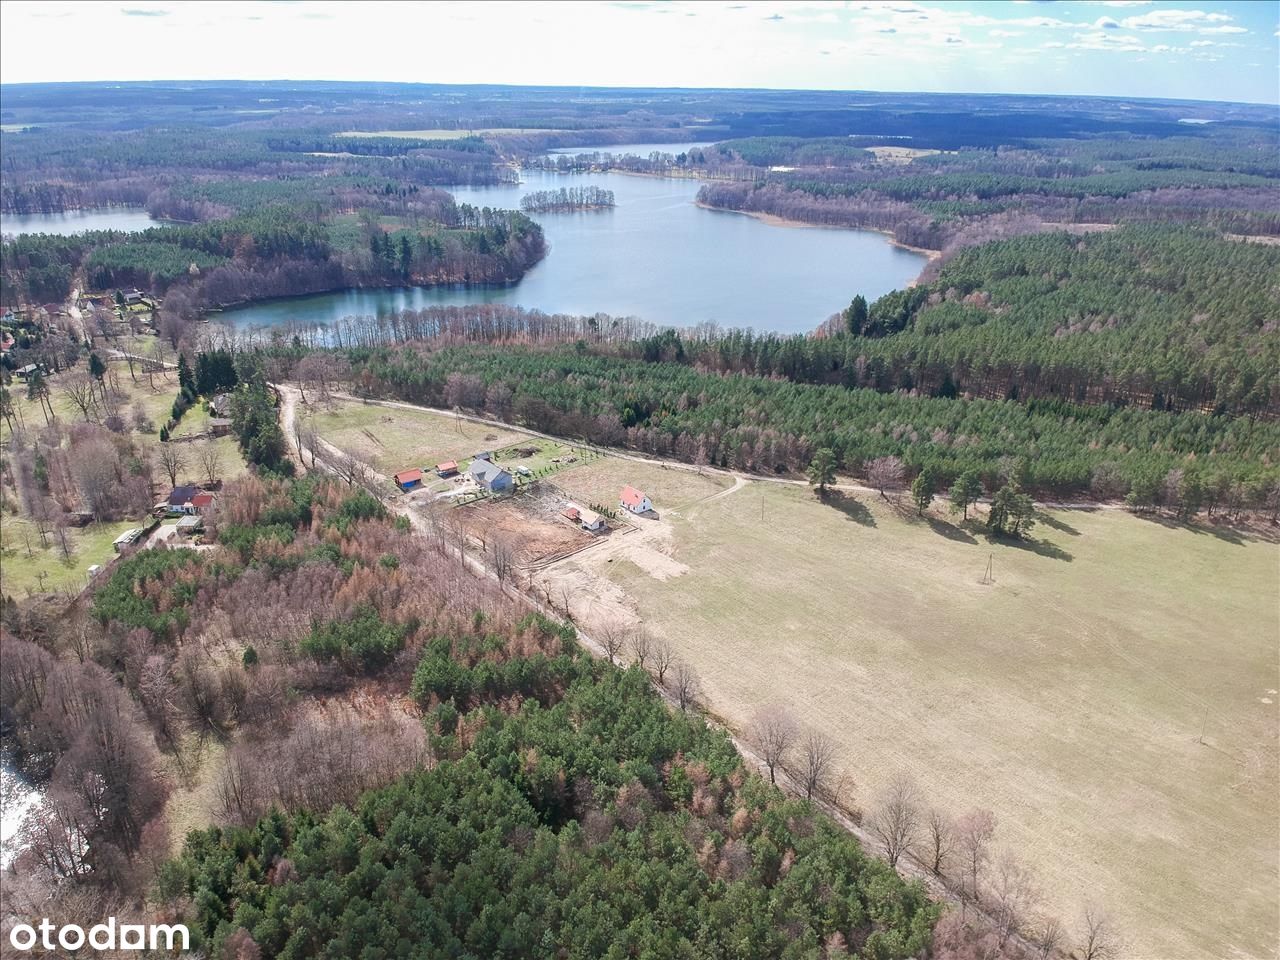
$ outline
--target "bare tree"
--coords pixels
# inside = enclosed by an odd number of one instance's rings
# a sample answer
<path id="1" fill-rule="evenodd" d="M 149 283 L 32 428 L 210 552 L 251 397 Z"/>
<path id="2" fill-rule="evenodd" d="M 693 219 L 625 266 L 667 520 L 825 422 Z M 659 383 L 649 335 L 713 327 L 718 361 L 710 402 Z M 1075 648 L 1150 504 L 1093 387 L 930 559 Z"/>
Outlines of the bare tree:
<path id="1" fill-rule="evenodd" d="M 946 862 L 954 850 L 955 840 L 953 822 L 946 814 L 937 808 L 931 808 L 926 816 L 925 825 L 926 838 L 922 844 L 921 859 L 936 876 L 943 875 Z"/>
<path id="2" fill-rule="evenodd" d="M 682 711 L 694 704 L 699 693 L 700 685 L 698 678 L 691 665 L 682 660 L 677 660 L 672 664 L 671 673 L 672 678 L 671 689 L 678 705 Z"/>
<path id="3" fill-rule="evenodd" d="M 990 810 L 976 809 L 963 816 L 958 822 L 956 828 L 957 845 L 961 854 L 966 876 L 962 884 L 961 894 L 976 902 L 980 900 L 981 875 L 990 855 L 990 845 L 994 835 L 996 824 L 995 816 Z"/>
<path id="4" fill-rule="evenodd" d="M 513 572 L 515 561 L 515 551 L 510 539 L 500 534 L 495 534 L 489 537 L 487 547 L 491 567 L 500 584 L 504 584 Z"/>
<path id="5" fill-rule="evenodd" d="M 1110 960 L 1118 954 L 1119 944 L 1109 917 L 1095 906 L 1085 905 L 1079 939 L 1080 945 L 1078 951 L 1080 960 Z"/>
<path id="6" fill-rule="evenodd" d="M 1016 857 L 1006 853 L 997 863 L 992 888 L 992 906 L 990 912 L 1002 947 L 1016 933 L 1039 899 L 1039 894 L 1030 871 Z"/>
<path id="7" fill-rule="evenodd" d="M 61 394 L 71 402 L 82 414 L 86 422 L 90 422 L 92 418 L 91 413 L 96 404 L 96 381 L 87 373 L 80 373 L 68 372 L 61 377 L 60 388 Z"/>
<path id="8" fill-rule="evenodd" d="M 663 638 L 653 638 L 650 649 L 650 655 L 653 665 L 654 672 L 659 685 L 665 684 L 665 674 L 677 657 L 671 645 Z"/>
<path id="9" fill-rule="evenodd" d="M 801 743 L 803 767 L 801 773 L 802 784 L 807 799 L 822 798 L 830 794 L 832 781 L 835 775 L 836 748 L 834 742 L 824 734 L 815 730 L 808 730 Z"/>
<path id="10" fill-rule="evenodd" d="M 628 637 L 627 644 L 634 661 L 641 669 L 645 669 L 646 662 L 650 655 L 653 641 L 651 636 L 643 626 L 636 626 L 631 631 Z"/>
<path id="11" fill-rule="evenodd" d="M 917 787 L 912 779 L 905 774 L 899 774 L 888 784 L 871 819 L 870 826 L 873 833 L 885 847 L 886 856 L 891 866 L 895 868 L 899 858 L 916 840 L 920 819 Z"/>
<path id="12" fill-rule="evenodd" d="M 221 469 L 219 450 L 214 442 L 210 441 L 202 444 L 198 449 L 197 457 L 202 474 L 210 487 L 216 484 Z"/>
<path id="13" fill-rule="evenodd" d="M 1039 953 L 1039 960 L 1050 960 L 1064 944 L 1065 935 L 1061 922 L 1055 917 L 1047 916 L 1040 919 L 1033 931 L 1030 938 Z"/>
<path id="14" fill-rule="evenodd" d="M 628 630 L 616 621 L 611 621 L 604 624 L 597 633 L 598 640 L 610 663 L 616 663 L 617 659 L 628 639 Z"/>
<path id="15" fill-rule="evenodd" d="M 160 445 L 159 460 L 164 470 L 169 477 L 172 486 L 176 487 L 178 475 L 186 466 L 186 457 L 175 442 L 167 442 Z"/>
<path id="16" fill-rule="evenodd" d="M 752 720 L 749 735 L 751 741 L 759 752 L 769 771 L 770 783 L 776 783 L 776 768 L 782 765 L 797 735 L 797 725 L 787 710 L 779 704 L 768 704 L 757 710 Z"/>
<path id="17" fill-rule="evenodd" d="M 887 491 L 898 491 L 902 486 L 905 474 L 905 467 L 902 460 L 895 456 L 887 456 L 874 459 L 867 464 L 867 476 L 869 482 L 887 502 L 889 498 Z"/>

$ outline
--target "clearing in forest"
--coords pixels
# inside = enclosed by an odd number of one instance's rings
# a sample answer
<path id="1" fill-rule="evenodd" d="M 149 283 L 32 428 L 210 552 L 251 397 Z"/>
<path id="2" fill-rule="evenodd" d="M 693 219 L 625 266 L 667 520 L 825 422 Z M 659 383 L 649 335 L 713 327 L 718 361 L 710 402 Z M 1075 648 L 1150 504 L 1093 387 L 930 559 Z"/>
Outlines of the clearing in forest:
<path id="1" fill-rule="evenodd" d="M 610 619 L 643 624 L 668 639 L 699 674 L 707 707 L 741 731 L 764 703 L 783 703 L 801 723 L 836 739 L 859 805 L 870 808 L 889 779 L 901 771 L 914 776 L 928 802 L 952 814 L 986 806 L 997 815 L 997 844 L 1032 865 L 1051 909 L 1073 928 L 1085 901 L 1100 903 L 1117 919 L 1134 957 L 1275 956 L 1280 811 L 1277 742 L 1280 547 L 1227 531 L 1169 525 L 1112 510 L 1045 513 L 1029 545 L 989 543 L 981 531 L 896 510 L 874 495 L 836 494 L 824 505 L 807 488 L 752 482 L 715 496 L 708 478 L 612 458 L 558 475 L 558 485 L 601 497 L 624 479 L 646 485 L 661 519 L 636 521 L 642 535 L 586 551 L 551 566 L 539 579 L 542 589 L 566 598 L 586 629 Z M 995 583 L 981 583 L 989 559 Z"/>

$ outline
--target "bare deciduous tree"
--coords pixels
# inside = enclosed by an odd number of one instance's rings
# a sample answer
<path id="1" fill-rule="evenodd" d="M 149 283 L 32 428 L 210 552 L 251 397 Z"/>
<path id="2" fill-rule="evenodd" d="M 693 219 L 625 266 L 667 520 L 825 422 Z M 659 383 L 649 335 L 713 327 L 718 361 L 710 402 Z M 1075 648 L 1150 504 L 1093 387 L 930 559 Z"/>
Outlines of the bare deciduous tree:
<path id="1" fill-rule="evenodd" d="M 994 835 L 996 824 L 995 816 L 990 810 L 976 809 L 961 817 L 956 826 L 957 845 L 961 854 L 965 872 L 961 891 L 962 895 L 976 902 L 980 900 L 982 872 L 990 856 L 990 845 Z"/>
<path id="2" fill-rule="evenodd" d="M 770 783 L 776 783 L 776 770 L 784 761 L 797 734 L 796 723 L 785 708 L 777 704 L 768 704 L 757 710 L 753 718 L 749 732 L 751 741 L 759 752 L 769 771 Z"/>
<path id="3" fill-rule="evenodd" d="M 627 641 L 627 645 L 635 662 L 641 669 L 645 669 L 646 662 L 650 655 L 653 639 L 646 629 L 641 626 L 636 626 L 630 631 Z"/>
<path id="4" fill-rule="evenodd" d="M 86 422 L 92 421 L 91 413 L 96 404 L 96 396 L 97 384 L 94 378 L 87 373 L 68 372 L 61 377 L 60 388 L 61 394 L 71 402 L 82 414 Z"/>
<path id="5" fill-rule="evenodd" d="M 665 677 L 668 670 L 677 657 L 671 645 L 664 638 L 654 638 L 650 647 L 650 656 L 657 681 L 661 685 L 665 683 Z"/>
<path id="6" fill-rule="evenodd" d="M 616 621 L 611 621 L 604 624 L 597 633 L 598 640 L 610 663 L 616 663 L 618 656 L 627 642 L 628 634 L 626 628 Z"/>
<path id="7" fill-rule="evenodd" d="M 682 660 L 678 660 L 673 663 L 671 670 L 671 690 L 682 712 L 695 703 L 700 689 L 699 679 L 690 664 Z"/>
<path id="8" fill-rule="evenodd" d="M 815 730 L 808 730 L 801 743 L 802 759 L 801 781 L 807 799 L 824 798 L 830 795 L 832 782 L 835 776 L 835 766 L 836 750 L 834 742 L 824 734 Z"/>
<path id="9" fill-rule="evenodd" d="M 186 468 L 186 457 L 177 444 L 170 442 L 160 444 L 159 460 L 165 472 L 169 477 L 172 486 L 176 486 L 179 473 Z"/>
<path id="10" fill-rule="evenodd" d="M 1039 894 L 1030 871 L 1016 858 L 1010 854 L 1004 854 L 997 863 L 994 880 L 991 886 L 992 901 L 991 916 L 1002 947 L 1018 930 L 1039 899 Z"/>
<path id="11" fill-rule="evenodd" d="M 490 535 L 487 545 L 490 565 L 500 584 L 504 584 L 511 575 L 514 569 L 515 559 L 515 550 L 510 540 L 501 534 Z"/>
<path id="12" fill-rule="evenodd" d="M 955 842 L 953 822 L 945 813 L 935 807 L 928 811 L 925 822 L 925 839 L 923 843 L 920 858 L 935 875 L 940 876 L 944 874 L 946 862 L 953 851 Z"/>
<path id="13" fill-rule="evenodd" d="M 912 779 L 904 774 L 898 774 L 883 793 L 870 821 L 871 830 L 883 845 L 890 865 L 895 868 L 899 858 L 916 841 L 920 818 L 917 787 Z"/>
<path id="14" fill-rule="evenodd" d="M 895 456 L 887 456 L 874 459 L 867 464 L 867 475 L 869 483 L 877 490 L 884 499 L 889 500 L 888 491 L 896 491 L 901 488 L 905 474 L 905 467 L 902 460 Z"/>
<path id="15" fill-rule="evenodd" d="M 197 458 L 204 478 L 211 487 L 217 483 L 220 471 L 220 456 L 217 446 L 212 442 L 206 442 L 199 447 Z"/>
<path id="16" fill-rule="evenodd" d="M 1118 954 L 1119 944 L 1110 918 L 1094 905 L 1087 905 L 1084 910 L 1080 932 L 1078 952 L 1081 960 L 1110 960 Z"/>
<path id="17" fill-rule="evenodd" d="M 1031 941 L 1038 951 L 1040 960 L 1048 960 L 1057 953 L 1064 943 L 1065 935 L 1061 922 L 1055 917 L 1047 916 L 1040 919 L 1031 934 Z"/>

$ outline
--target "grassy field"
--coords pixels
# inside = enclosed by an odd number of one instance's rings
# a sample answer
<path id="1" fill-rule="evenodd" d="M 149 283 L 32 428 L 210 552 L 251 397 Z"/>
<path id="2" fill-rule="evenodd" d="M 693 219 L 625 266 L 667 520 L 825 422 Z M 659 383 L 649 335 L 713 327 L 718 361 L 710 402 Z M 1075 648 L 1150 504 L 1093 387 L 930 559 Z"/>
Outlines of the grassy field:
<path id="1" fill-rule="evenodd" d="M 427 412 L 362 404 L 358 402 L 338 401 L 324 407 L 300 408 L 301 416 L 310 416 L 319 435 L 338 448 L 367 462 L 380 473 L 388 477 L 404 469 L 427 466 L 456 459 L 464 469 L 471 455 L 482 450 L 500 450 L 525 439 L 525 435 L 512 430 L 497 428 Z"/>
<path id="2" fill-rule="evenodd" d="M 713 497 L 715 480 L 611 459 L 563 473 L 554 482 L 585 499 L 612 497 L 623 480 L 644 485 L 663 519 L 637 522 L 642 534 L 589 550 L 553 567 L 547 578 L 587 597 L 586 615 L 636 617 L 670 640 L 699 673 L 708 705 L 739 730 L 762 703 L 779 702 L 841 744 L 841 761 L 856 782 L 855 801 L 866 805 L 898 771 L 914 775 L 929 802 L 951 813 L 987 806 L 998 816 L 998 842 L 1033 867 L 1053 911 L 1074 928 L 1086 900 L 1104 905 L 1124 930 L 1126 958 L 1276 956 L 1280 806 L 1277 743 L 1280 551 L 1275 544 L 1137 518 L 1119 511 L 1063 512 L 1045 517 L 1029 547 L 989 543 L 981 532 L 899 514 L 871 494 L 823 505 L 805 488 L 752 483 Z M 990 558 L 995 583 L 980 582 Z"/>
<path id="3" fill-rule="evenodd" d="M 612 509 L 618 508 L 622 486 L 630 484 L 647 494 L 659 516 L 665 516 L 667 512 L 684 510 L 697 502 L 727 489 L 732 482 L 724 475 L 709 473 L 704 475 L 611 457 L 593 463 L 567 469 L 552 477 L 551 482 L 582 503 L 597 503 Z"/>
<path id="4" fill-rule="evenodd" d="M 49 534 L 47 547 L 43 547 L 34 524 L 6 513 L 0 516 L 0 592 L 15 598 L 25 597 L 28 592 L 54 591 L 85 586 L 88 567 L 95 564 L 104 565 L 114 557 L 113 541 L 124 531 L 139 525 L 139 521 L 125 521 L 97 524 L 68 530 L 68 538 L 72 547 L 71 558 L 64 559 L 58 537 L 53 532 Z"/>

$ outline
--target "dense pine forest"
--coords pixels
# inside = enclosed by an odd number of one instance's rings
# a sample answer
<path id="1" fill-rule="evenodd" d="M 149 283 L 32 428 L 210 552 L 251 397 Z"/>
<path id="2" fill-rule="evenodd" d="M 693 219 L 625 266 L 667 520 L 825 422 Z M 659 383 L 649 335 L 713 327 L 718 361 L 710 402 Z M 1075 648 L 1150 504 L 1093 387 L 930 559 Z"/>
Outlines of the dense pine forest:
<path id="1" fill-rule="evenodd" d="M 931 465 L 946 482 L 971 469 L 981 472 L 993 489 L 1012 461 L 1022 460 L 1023 484 L 1048 495 L 1067 495 L 1095 491 L 1104 496 L 1123 496 L 1134 487 L 1144 490 L 1175 467 L 1195 467 L 1237 498 L 1265 499 L 1274 483 L 1280 428 L 1276 421 L 1157 412 L 1134 407 L 1086 406 L 1055 398 L 1018 401 L 964 400 L 789 382 L 778 378 L 710 373 L 682 363 L 660 360 L 662 339 L 650 342 L 653 361 L 624 359 L 576 348 L 515 349 L 483 346 L 352 351 L 355 383 L 373 394 L 437 406 L 457 406 L 461 396 L 499 418 L 509 416 L 538 430 L 695 462 L 752 471 L 801 473 L 819 448 L 833 449 L 840 466 L 856 473 L 877 456 L 900 456 L 916 470 Z M 673 335 L 666 342 L 675 354 L 682 346 Z M 501 398 L 498 407 L 484 406 L 488 397 Z"/>

